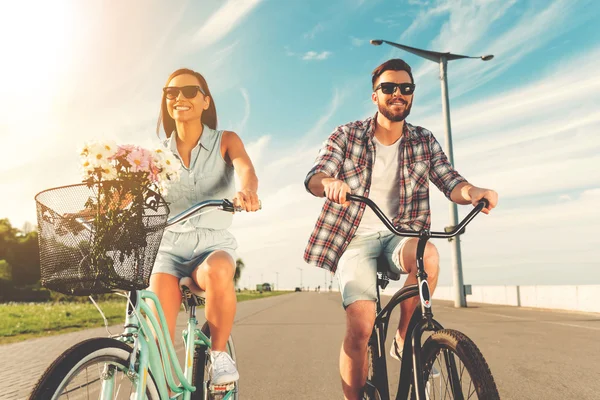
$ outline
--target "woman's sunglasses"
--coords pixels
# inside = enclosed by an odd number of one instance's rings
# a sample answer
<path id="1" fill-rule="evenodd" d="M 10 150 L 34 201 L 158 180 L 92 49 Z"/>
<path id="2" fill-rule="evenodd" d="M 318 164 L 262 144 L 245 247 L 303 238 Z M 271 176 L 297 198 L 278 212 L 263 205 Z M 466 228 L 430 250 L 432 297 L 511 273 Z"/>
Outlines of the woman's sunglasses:
<path id="1" fill-rule="evenodd" d="M 403 83 L 383 82 L 376 87 L 374 91 L 381 89 L 382 93 L 389 95 L 393 94 L 397 88 L 399 89 L 401 94 L 406 95 L 410 95 L 414 93 L 415 88 L 415 84 L 411 83 Z"/>
<path id="2" fill-rule="evenodd" d="M 185 98 L 190 99 L 195 98 L 198 92 L 202 93 L 204 96 L 206 95 L 200 86 L 188 86 L 178 87 L 172 86 L 174 87 L 164 87 L 163 89 L 166 99 L 173 100 L 177 98 L 180 92 L 182 93 Z"/>

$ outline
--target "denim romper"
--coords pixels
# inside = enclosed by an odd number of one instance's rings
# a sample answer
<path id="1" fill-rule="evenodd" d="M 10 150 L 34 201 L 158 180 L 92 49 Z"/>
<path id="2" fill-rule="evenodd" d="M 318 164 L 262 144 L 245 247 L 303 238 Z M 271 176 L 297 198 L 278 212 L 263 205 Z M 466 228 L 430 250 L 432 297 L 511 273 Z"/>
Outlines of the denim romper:
<path id="1" fill-rule="evenodd" d="M 189 275 L 215 250 L 224 250 L 236 259 L 237 242 L 234 237 L 227 229 L 231 225 L 233 217 L 231 213 L 216 210 L 190 219 L 165 229 L 152 273 L 166 273 L 181 278 Z M 223 131 L 214 130 L 204 125 L 203 132 L 198 143 L 191 153 L 190 164 L 187 169 L 181 162 L 181 180 L 169 186 L 165 199 L 169 205 L 171 217 L 202 201 L 208 200 L 233 199 L 235 193 L 234 168 L 225 161 L 221 154 L 221 142 Z M 162 143 L 168 149 L 181 161 L 176 145 L 176 132 Z"/>

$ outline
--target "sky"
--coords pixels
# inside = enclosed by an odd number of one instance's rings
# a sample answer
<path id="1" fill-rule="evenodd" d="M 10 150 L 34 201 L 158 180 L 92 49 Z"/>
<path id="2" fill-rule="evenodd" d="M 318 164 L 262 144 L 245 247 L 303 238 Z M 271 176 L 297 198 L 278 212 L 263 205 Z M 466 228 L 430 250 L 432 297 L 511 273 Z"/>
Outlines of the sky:
<path id="1" fill-rule="evenodd" d="M 282 0 L 126 1 L 23 1 L 1 4 L 0 45 L 2 49 L 0 103 L 0 218 L 8 218 L 16 228 L 35 221 L 35 194 L 45 189 L 80 182 L 78 150 L 85 141 L 108 139 L 150 147 L 157 146 L 156 126 L 162 89 L 170 72 L 182 67 L 196 69 L 206 77 L 216 104 L 220 128 L 236 131 L 244 141 L 260 179 L 261 212 L 236 215 L 231 229 L 239 243 L 238 254 L 246 264 L 240 283 L 247 287 L 266 280 L 282 288 L 326 286 L 332 279 L 327 272 L 304 263 L 302 253 L 324 201 L 305 192 L 303 181 L 324 141 L 339 125 L 373 116 L 376 110 L 370 99 L 372 69 L 390 58 L 402 58 L 412 66 L 417 88 L 408 122 L 428 128 L 445 147 L 438 64 L 392 47 L 369 45 L 369 39 L 382 39 L 424 49 L 475 56 L 494 54 L 493 60 L 466 59 L 449 62 L 448 77 L 455 168 L 471 183 L 498 191 L 499 205 L 490 215 L 475 218 L 461 239 L 464 283 L 477 285 L 600 284 L 600 73 L 599 1 L 571 0 L 427 0 Z M 432 230 L 442 230 L 449 222 L 448 200 L 431 184 Z M 437 241 L 441 261 L 440 286 L 453 283 L 449 242 Z M 471 206 L 459 206 L 459 219 L 467 214 Z"/>

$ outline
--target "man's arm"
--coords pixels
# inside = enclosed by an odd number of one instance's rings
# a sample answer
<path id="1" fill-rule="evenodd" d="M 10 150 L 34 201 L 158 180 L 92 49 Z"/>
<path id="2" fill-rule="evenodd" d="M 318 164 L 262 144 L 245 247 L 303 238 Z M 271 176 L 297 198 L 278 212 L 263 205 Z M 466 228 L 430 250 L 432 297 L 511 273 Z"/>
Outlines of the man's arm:
<path id="1" fill-rule="evenodd" d="M 477 205 L 479 201 L 485 198 L 490 205 L 482 210 L 487 215 L 497 205 L 498 199 L 498 193 L 490 189 L 476 187 L 467 182 L 462 182 L 455 187 L 451 192 L 450 199 L 455 203 L 464 205 L 468 204 Z"/>
<path id="2" fill-rule="evenodd" d="M 345 198 L 346 193 L 350 192 L 349 186 L 344 182 L 335 178 L 338 174 L 344 161 L 346 144 L 346 140 L 345 135 L 341 127 L 333 132 L 324 144 L 317 157 L 314 165 L 305 178 L 305 186 L 308 191 L 315 196 L 320 197 L 324 197 L 324 195 L 330 200 L 340 204 L 348 203 Z"/>
<path id="3" fill-rule="evenodd" d="M 326 197 L 330 200 L 339 204 L 346 206 L 350 204 L 346 199 L 346 194 L 351 192 L 350 187 L 344 182 L 338 179 L 330 177 L 324 173 L 320 172 L 312 176 L 307 184 L 307 188 L 314 196 L 321 197 Z"/>
<path id="4" fill-rule="evenodd" d="M 488 200 L 489 206 L 481 211 L 487 214 L 496 206 L 498 201 L 498 194 L 493 190 L 477 187 L 469 183 L 453 168 L 435 137 L 431 135 L 430 143 L 431 155 L 430 177 L 432 181 L 453 202 L 464 205 L 469 204 L 477 205 L 480 200 L 484 198 Z"/>

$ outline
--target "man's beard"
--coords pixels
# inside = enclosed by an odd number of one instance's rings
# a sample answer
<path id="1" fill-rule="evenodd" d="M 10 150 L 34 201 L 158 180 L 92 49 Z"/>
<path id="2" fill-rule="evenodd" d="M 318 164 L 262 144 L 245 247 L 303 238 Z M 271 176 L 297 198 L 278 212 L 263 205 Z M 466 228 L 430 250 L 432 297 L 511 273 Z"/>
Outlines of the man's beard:
<path id="1" fill-rule="evenodd" d="M 389 120 L 393 122 L 399 122 L 405 120 L 410 113 L 412 105 L 412 102 L 406 104 L 404 109 L 400 111 L 395 112 L 391 110 L 391 107 L 386 104 L 382 105 L 381 103 L 378 103 L 379 112 Z"/>

